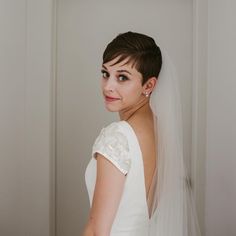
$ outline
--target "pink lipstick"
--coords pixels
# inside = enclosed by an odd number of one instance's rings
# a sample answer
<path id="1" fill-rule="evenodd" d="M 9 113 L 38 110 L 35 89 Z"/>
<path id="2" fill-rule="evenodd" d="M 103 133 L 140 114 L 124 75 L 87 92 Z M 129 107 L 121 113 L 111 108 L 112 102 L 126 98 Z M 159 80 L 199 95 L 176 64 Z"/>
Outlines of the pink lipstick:
<path id="1" fill-rule="evenodd" d="M 108 102 L 112 102 L 114 101 L 121 100 L 119 98 L 109 97 L 110 96 L 105 96 L 105 100 Z"/>

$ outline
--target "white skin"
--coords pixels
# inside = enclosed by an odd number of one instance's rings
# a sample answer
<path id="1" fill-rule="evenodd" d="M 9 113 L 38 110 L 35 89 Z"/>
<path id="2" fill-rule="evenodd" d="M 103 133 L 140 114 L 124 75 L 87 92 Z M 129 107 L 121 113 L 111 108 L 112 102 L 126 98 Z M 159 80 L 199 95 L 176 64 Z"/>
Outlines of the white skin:
<path id="1" fill-rule="evenodd" d="M 117 57 L 115 59 L 103 65 L 102 71 L 103 73 L 103 78 L 101 84 L 103 95 L 119 98 L 120 100 L 105 103 L 107 110 L 114 112 L 119 112 L 121 120 L 128 120 L 141 106 L 145 105 L 149 106 L 149 98 L 144 96 L 145 92 L 149 94 L 154 89 L 156 82 L 156 77 L 149 78 L 148 82 L 146 82 L 142 87 L 142 74 L 133 67 L 131 63 L 125 64 L 128 59 L 125 60 L 117 64 L 113 65 L 114 62 L 117 61 Z"/>
<path id="2" fill-rule="evenodd" d="M 126 60 L 114 65 L 113 65 L 117 58 L 104 64 L 102 68 L 102 80 L 101 85 L 103 97 L 107 96 L 115 98 L 119 98 L 119 100 L 109 102 L 105 101 L 106 110 L 113 112 L 119 112 L 120 120 L 125 120 L 130 123 L 136 132 L 142 150 L 143 156 L 149 156 L 148 161 L 144 161 L 145 171 L 145 178 L 146 190 L 150 185 L 152 175 L 154 171 L 154 163 L 155 157 L 153 149 L 150 146 L 150 142 L 153 146 L 156 145 L 151 142 L 155 139 L 151 135 L 153 128 L 152 112 L 149 103 L 149 98 L 144 95 L 146 91 L 150 95 L 156 84 L 156 78 L 152 76 L 142 87 L 142 74 L 129 64 L 125 64 Z M 96 158 L 97 160 L 97 175 L 93 200 L 89 215 L 89 218 L 82 236 L 109 236 L 111 229 L 121 198 L 126 177 L 123 173 L 119 171 L 116 167 L 103 156 L 97 152 Z"/>

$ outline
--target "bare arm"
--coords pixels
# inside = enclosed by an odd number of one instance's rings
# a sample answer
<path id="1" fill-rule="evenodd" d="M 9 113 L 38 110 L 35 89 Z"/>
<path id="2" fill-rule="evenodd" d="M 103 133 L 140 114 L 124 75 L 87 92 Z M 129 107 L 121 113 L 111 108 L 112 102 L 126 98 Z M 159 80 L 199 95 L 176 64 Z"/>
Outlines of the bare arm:
<path id="1" fill-rule="evenodd" d="M 108 160 L 101 154 L 97 153 L 97 175 L 94 193 L 91 209 L 89 214 L 89 218 L 84 231 L 83 236 L 109 236 L 114 219 L 119 206 L 124 186 L 126 176 L 120 171 Z"/>

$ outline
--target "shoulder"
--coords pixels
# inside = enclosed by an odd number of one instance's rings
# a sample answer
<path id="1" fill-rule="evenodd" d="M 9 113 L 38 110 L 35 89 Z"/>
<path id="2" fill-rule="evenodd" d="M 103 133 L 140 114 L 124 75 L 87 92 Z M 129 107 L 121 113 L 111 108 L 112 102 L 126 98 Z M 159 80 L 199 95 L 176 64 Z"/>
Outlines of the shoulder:
<path id="1" fill-rule="evenodd" d="M 119 133 L 123 133 L 125 136 L 124 124 L 123 122 L 125 121 L 115 121 L 117 122 L 113 122 L 106 126 L 102 128 L 101 132 L 103 133 L 110 134 Z"/>
<path id="2" fill-rule="evenodd" d="M 93 146 L 92 154 L 95 158 L 96 157 L 96 153 L 100 153 L 101 154 L 122 170 L 124 170 L 122 172 L 126 174 L 128 171 L 130 167 L 130 151 L 128 141 L 123 123 L 122 121 L 117 121 L 119 122 L 114 122 L 103 128 L 102 129 L 100 133 L 96 139 Z"/>
<path id="3" fill-rule="evenodd" d="M 128 149 L 128 140 L 125 128 L 122 121 L 116 121 L 118 122 L 113 122 L 105 127 L 102 128 L 95 142 L 96 143 L 100 141 L 105 141 L 114 142 L 116 141 L 121 144 L 127 149 Z"/>

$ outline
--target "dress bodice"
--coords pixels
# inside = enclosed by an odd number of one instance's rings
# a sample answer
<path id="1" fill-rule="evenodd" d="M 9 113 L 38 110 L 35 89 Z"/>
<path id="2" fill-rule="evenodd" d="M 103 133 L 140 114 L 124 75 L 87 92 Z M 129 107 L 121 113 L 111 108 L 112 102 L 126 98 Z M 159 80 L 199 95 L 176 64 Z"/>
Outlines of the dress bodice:
<path id="1" fill-rule="evenodd" d="M 91 206 L 93 197 L 96 179 L 96 162 L 95 153 L 99 153 L 101 154 L 115 165 L 126 177 L 124 189 L 118 209 L 111 230 L 111 236 L 144 236 L 148 235 L 149 216 L 148 211 L 148 206 L 146 198 L 145 182 L 143 161 L 141 149 L 136 135 L 132 127 L 125 121 L 117 121 L 119 122 L 114 122 L 102 129 L 93 146 L 92 153 L 92 157 L 85 171 L 85 180 Z"/>

